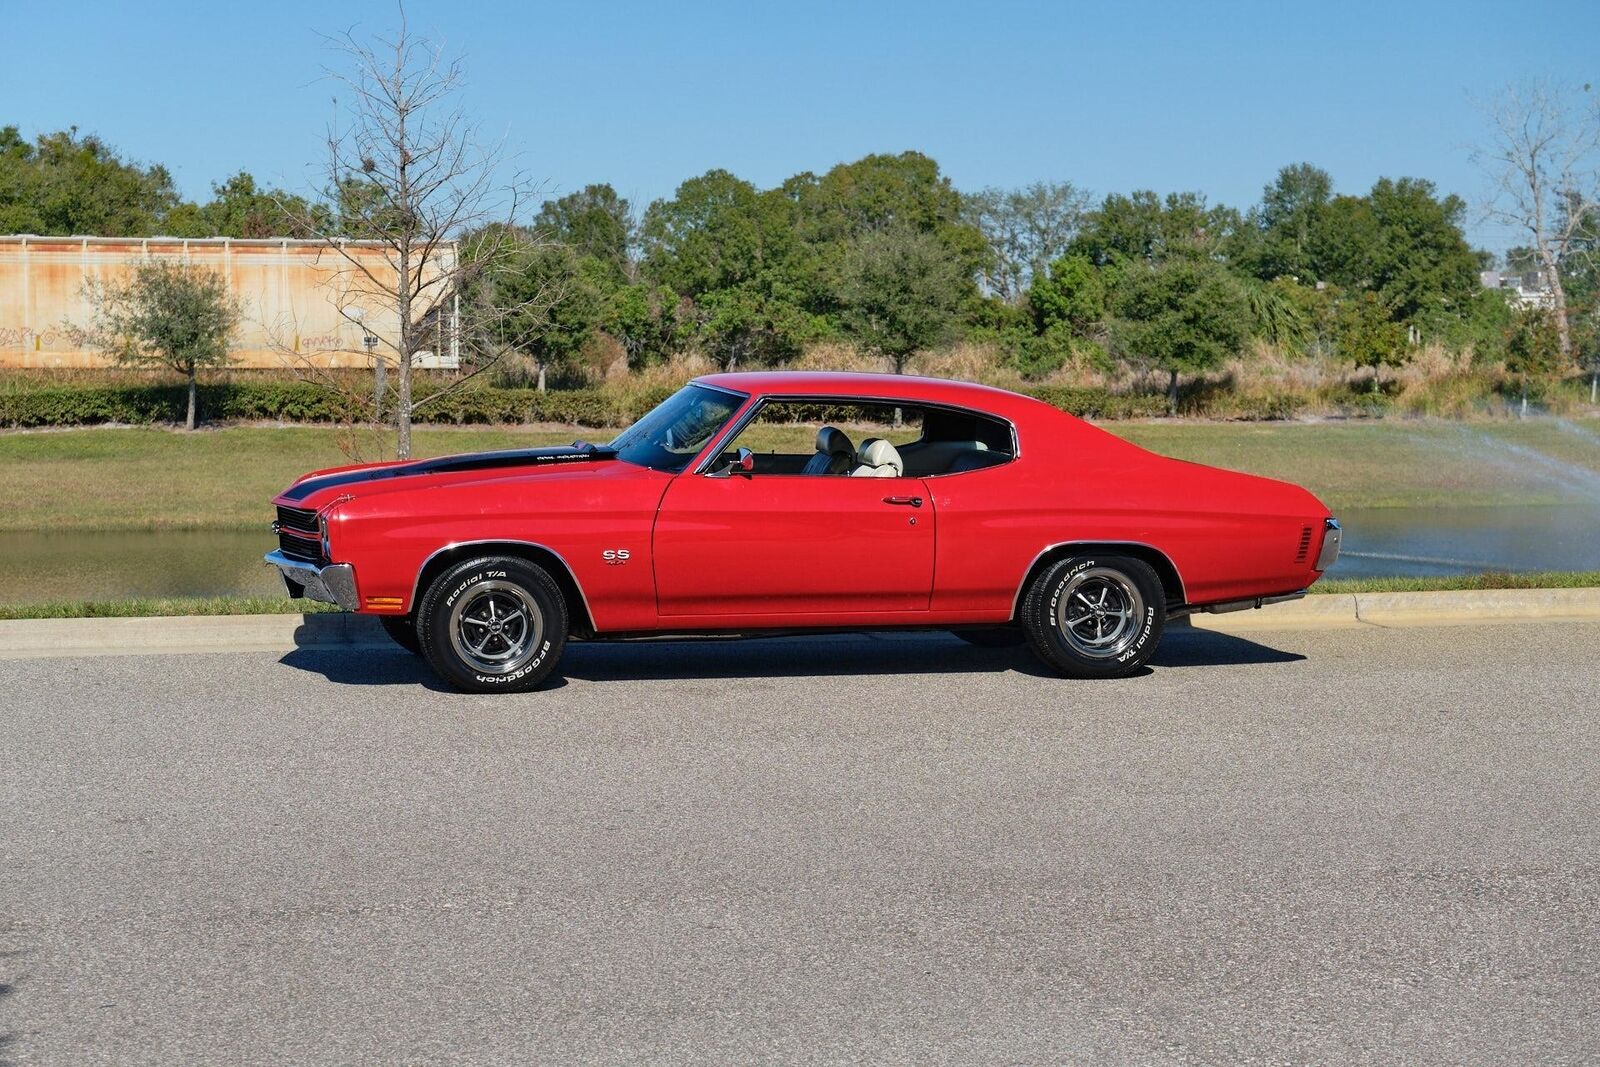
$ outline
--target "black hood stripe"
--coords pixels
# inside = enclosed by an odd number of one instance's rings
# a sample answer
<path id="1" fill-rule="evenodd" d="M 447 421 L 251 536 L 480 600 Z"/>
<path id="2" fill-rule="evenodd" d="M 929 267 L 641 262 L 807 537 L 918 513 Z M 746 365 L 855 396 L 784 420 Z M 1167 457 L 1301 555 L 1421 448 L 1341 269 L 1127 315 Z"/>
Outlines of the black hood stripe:
<path id="1" fill-rule="evenodd" d="M 305 480 L 293 486 L 282 495 L 284 499 L 298 502 L 321 490 L 366 482 L 428 474 L 606 460 L 614 458 L 617 453 L 613 449 L 589 445 L 585 446 L 565 446 L 475 453 L 422 460 L 393 466 L 343 472 Z"/>

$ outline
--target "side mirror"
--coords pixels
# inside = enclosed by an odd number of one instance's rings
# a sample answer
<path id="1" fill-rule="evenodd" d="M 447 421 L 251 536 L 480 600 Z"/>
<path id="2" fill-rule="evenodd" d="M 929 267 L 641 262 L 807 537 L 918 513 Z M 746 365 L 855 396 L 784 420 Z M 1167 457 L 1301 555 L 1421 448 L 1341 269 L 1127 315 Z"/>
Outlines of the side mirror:
<path id="1" fill-rule="evenodd" d="M 737 450 L 735 458 L 731 460 L 724 466 L 710 472 L 707 476 L 717 478 L 727 478 L 736 473 L 749 478 L 753 471 L 755 463 L 754 453 L 748 448 L 742 447 Z"/>

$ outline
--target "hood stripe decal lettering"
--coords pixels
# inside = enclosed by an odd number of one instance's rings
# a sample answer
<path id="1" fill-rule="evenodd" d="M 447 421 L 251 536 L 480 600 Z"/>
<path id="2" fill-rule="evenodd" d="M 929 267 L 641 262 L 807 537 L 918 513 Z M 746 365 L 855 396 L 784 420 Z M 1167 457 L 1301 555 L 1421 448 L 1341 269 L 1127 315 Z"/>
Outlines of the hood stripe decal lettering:
<path id="1" fill-rule="evenodd" d="M 580 447 L 557 446 L 553 447 L 476 453 L 442 457 L 371 469 L 349 471 L 305 480 L 293 486 L 282 494 L 282 499 L 300 501 L 321 490 L 366 482 L 431 474 L 580 462 L 591 462 L 615 458 L 616 452 L 612 449 L 593 446 Z"/>

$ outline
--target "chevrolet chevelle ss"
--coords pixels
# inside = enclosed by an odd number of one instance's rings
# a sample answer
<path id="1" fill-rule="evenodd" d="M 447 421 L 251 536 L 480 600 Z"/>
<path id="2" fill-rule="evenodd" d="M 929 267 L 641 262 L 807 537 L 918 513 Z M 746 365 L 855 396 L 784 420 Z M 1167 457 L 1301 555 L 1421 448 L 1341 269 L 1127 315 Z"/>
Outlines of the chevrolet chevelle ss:
<path id="1" fill-rule="evenodd" d="M 1299 597 L 1338 557 L 1341 526 L 1313 495 L 1295 485 L 1160 457 L 1031 398 L 972 384 L 892 375 L 766 372 L 709 375 L 685 386 L 612 441 L 330 469 L 307 475 L 275 498 L 279 547 L 265 558 L 280 571 L 289 592 L 378 617 L 387 632 L 457 689 L 480 692 L 533 690 L 557 668 L 568 639 L 896 629 L 946 629 L 978 646 L 1027 643 L 1045 664 L 1069 678 L 1111 678 L 1141 672 L 1170 620 L 1194 612 L 1229 611 Z"/>

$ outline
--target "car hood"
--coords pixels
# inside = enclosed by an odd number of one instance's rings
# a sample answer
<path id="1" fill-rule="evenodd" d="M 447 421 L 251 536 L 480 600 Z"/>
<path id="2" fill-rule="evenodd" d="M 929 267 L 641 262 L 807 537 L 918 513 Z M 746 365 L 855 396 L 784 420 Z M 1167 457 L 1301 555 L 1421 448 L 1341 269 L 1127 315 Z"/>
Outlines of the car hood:
<path id="1" fill-rule="evenodd" d="M 575 445 L 469 453 L 413 461 L 366 464 L 317 471 L 302 477 L 274 500 L 284 506 L 316 510 L 336 499 L 424 485 L 440 485 L 480 479 L 486 475 L 522 475 L 538 471 L 569 470 L 586 465 L 609 465 L 615 462 L 616 451 L 591 445 Z"/>

